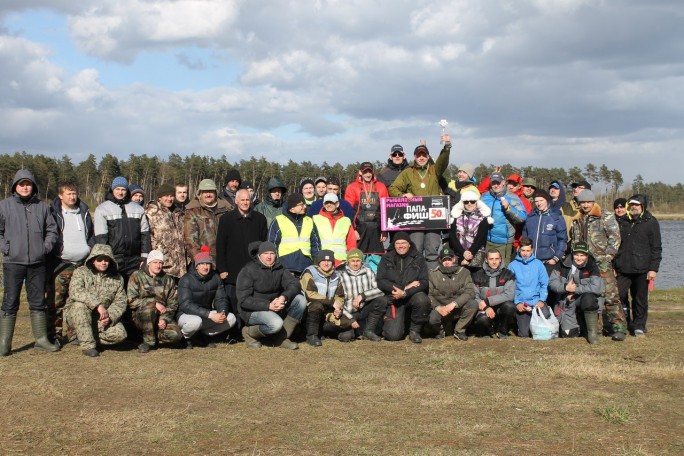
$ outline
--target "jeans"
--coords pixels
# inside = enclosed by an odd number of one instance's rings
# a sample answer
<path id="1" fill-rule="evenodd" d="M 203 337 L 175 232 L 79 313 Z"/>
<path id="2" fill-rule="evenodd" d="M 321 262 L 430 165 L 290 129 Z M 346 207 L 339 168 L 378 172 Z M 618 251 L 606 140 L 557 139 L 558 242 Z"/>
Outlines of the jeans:
<path id="1" fill-rule="evenodd" d="M 301 321 L 307 306 L 306 299 L 303 295 L 299 294 L 280 312 L 268 311 L 262 311 L 252 312 L 246 325 L 252 326 L 257 325 L 261 333 L 266 336 L 279 332 L 283 325 L 283 314 L 297 321 Z"/>

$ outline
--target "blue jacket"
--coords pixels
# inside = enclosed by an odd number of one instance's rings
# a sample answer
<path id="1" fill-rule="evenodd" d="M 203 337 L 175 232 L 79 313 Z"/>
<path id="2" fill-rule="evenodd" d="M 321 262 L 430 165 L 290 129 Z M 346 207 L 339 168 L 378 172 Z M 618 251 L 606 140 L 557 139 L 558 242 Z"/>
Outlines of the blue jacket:
<path id="1" fill-rule="evenodd" d="M 544 212 L 535 209 L 527 218 L 523 227 L 522 236 L 532 240 L 536 258 L 545 261 L 552 259 L 559 263 L 565 252 L 567 244 L 567 230 L 565 221 L 562 215 L 558 209 L 554 209 Z"/>
<path id="2" fill-rule="evenodd" d="M 516 287 L 515 292 L 515 304 L 527 303 L 533 306 L 539 301 L 547 302 L 549 277 L 543 263 L 533 255 L 524 259 L 518 254 L 513 262 L 510 263 L 507 268 L 515 274 Z"/>
<path id="3" fill-rule="evenodd" d="M 315 223 L 310 237 L 311 257 L 306 256 L 301 250 L 294 252 L 284 256 L 279 256 L 279 259 L 283 266 L 298 276 L 308 267 L 312 265 L 312 260 L 321 248 L 320 238 Z M 268 233 L 268 240 L 279 247 L 282 237 L 282 232 L 278 223 L 278 219 L 274 219 L 269 228 Z M 297 231 L 301 233 L 303 223 L 304 215 L 295 215 L 288 211 L 284 211 L 282 215 L 290 219 L 297 229 Z"/>
<path id="4" fill-rule="evenodd" d="M 491 210 L 494 221 L 493 226 L 489 229 L 487 241 L 497 244 L 505 244 L 513 242 L 515 235 L 515 227 L 524 223 L 527 217 L 527 212 L 521 200 L 514 194 L 508 191 L 504 195 L 509 203 L 509 209 L 504 211 L 502 207 L 500 197 L 496 197 L 489 191 L 482 195 L 482 200 Z"/>

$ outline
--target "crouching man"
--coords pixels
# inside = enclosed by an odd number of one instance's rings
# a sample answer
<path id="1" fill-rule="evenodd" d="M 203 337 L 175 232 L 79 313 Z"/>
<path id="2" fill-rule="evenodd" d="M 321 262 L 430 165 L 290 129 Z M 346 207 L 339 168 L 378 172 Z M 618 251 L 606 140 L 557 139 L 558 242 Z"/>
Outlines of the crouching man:
<path id="1" fill-rule="evenodd" d="M 198 332 L 202 344 L 210 348 L 217 347 L 211 338 L 227 331 L 236 323 L 236 317 L 229 312 L 227 295 L 219 276 L 213 268 L 213 260 L 208 246 L 202 246 L 199 252 L 194 256 L 194 260 L 187 272 L 180 280 L 178 286 L 179 311 L 178 318 L 178 324 L 185 340 L 187 349 L 193 349 L 192 339 Z"/>
<path id="2" fill-rule="evenodd" d="M 575 242 L 572 249 L 572 256 L 565 259 L 558 268 L 552 271 L 549 284 L 549 288 L 558 294 L 559 300 L 561 333 L 570 336 L 579 336 L 579 331 L 573 332 L 573 327 L 568 327 L 567 322 L 574 323 L 575 328 L 580 329 L 575 313 L 583 312 L 586 329 L 587 341 L 591 344 L 599 344 L 598 326 L 598 312 L 601 304 L 604 299 L 605 285 L 601 275 L 599 267 L 593 258 L 589 254 L 588 244 L 581 242 Z"/>
<path id="3" fill-rule="evenodd" d="M 345 299 L 343 314 L 351 320 L 352 333 L 338 336 L 339 340 L 344 341 L 349 337 L 356 338 L 361 332 L 363 327 L 363 339 L 380 342 L 381 338 L 377 333 L 378 325 L 386 311 L 387 305 L 384 298 L 384 293 L 378 288 L 375 272 L 370 268 L 363 265 L 363 252 L 358 249 L 352 249 L 347 254 L 347 261 L 344 268 L 340 273 L 340 277 L 343 286 Z"/>
<path id="4" fill-rule="evenodd" d="M 120 320 L 127 307 L 127 299 L 124 287 L 124 280 L 118 272 L 118 267 L 111 246 L 104 244 L 95 244 L 92 249 L 83 266 L 78 267 L 74 272 L 69 287 L 69 297 L 65 307 L 64 316 L 67 327 L 74 330 L 84 355 L 92 357 L 100 356 L 97 348 L 98 342 L 102 345 L 115 345 L 125 340 L 127 336 L 126 330 Z"/>
<path id="5" fill-rule="evenodd" d="M 258 348 L 262 345 L 260 340 L 266 336 L 276 335 L 275 344 L 286 349 L 297 349 L 299 345 L 289 339 L 302 318 L 306 309 L 306 298 L 300 294 L 301 289 L 298 280 L 279 261 L 276 252 L 276 246 L 271 242 L 256 242 L 250 243 L 249 250 L 253 260 L 238 273 L 236 293 L 241 317 L 245 324 L 242 329 L 242 335 L 249 348 Z"/>
<path id="6" fill-rule="evenodd" d="M 157 340 L 161 343 L 174 343 L 181 340 L 181 331 L 174 319 L 178 308 L 177 288 L 173 277 L 163 272 L 164 256 L 160 250 L 152 250 L 148 255 L 145 267 L 133 273 L 128 284 L 128 304 L 131 309 L 134 322 L 137 328 L 142 331 L 143 341 L 139 346 L 139 352 L 146 353 L 157 345 Z"/>
<path id="7" fill-rule="evenodd" d="M 466 329 L 472 322 L 477 312 L 478 308 L 475 298 L 475 291 L 469 270 L 460 265 L 454 252 L 450 247 L 445 246 L 440 249 L 439 259 L 440 265 L 429 271 L 429 295 L 432 307 L 429 317 L 428 325 L 437 338 L 442 338 L 445 334 L 445 327 L 453 326 L 455 321 L 454 338 L 463 341 L 467 341 Z"/>
<path id="8" fill-rule="evenodd" d="M 472 326 L 477 332 L 484 333 L 492 338 L 507 339 L 510 326 L 515 319 L 516 309 L 514 303 L 516 285 L 514 273 L 503 266 L 501 253 L 495 249 L 491 249 L 486 252 L 486 258 L 482 268 L 472 275 L 476 293 L 476 300 L 479 311 Z"/>

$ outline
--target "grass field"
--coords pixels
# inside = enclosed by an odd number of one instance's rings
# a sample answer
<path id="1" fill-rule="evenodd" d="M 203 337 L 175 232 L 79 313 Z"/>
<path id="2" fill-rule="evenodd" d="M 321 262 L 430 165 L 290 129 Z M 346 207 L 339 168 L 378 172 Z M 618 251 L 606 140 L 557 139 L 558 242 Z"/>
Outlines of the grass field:
<path id="1" fill-rule="evenodd" d="M 142 356 L 134 349 L 105 351 L 99 359 L 84 357 L 78 347 L 70 346 L 55 354 L 34 353 L 25 302 L 19 316 L 12 355 L 0 360 L 0 430 L 0 454 L 153 454 L 454 455 L 684 455 L 684 289 L 653 292 L 648 336 L 616 343 L 604 338 L 599 346 L 590 346 L 582 339 L 565 339 L 546 342 L 515 339 L 426 340 L 423 344 L 356 341 L 348 345 L 326 339 L 322 348 L 305 347 L 293 352 L 275 348 L 248 350 L 243 344 L 196 350 L 161 349 Z"/>

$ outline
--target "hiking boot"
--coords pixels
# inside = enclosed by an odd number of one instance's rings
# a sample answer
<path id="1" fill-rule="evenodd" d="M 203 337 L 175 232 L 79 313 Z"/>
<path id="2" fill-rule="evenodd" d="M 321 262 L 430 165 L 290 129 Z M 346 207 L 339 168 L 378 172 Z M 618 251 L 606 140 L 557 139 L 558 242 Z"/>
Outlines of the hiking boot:
<path id="1" fill-rule="evenodd" d="M 142 342 L 138 347 L 139 354 L 140 353 L 147 353 L 151 350 L 151 346 L 149 344 Z"/>
<path id="2" fill-rule="evenodd" d="M 615 332 L 614 334 L 613 332 L 612 339 L 614 341 L 624 341 L 626 337 L 626 334 L 623 332 Z"/>
<path id="3" fill-rule="evenodd" d="M 83 355 L 90 357 L 96 357 L 100 356 L 100 353 L 96 350 L 98 349 L 91 348 L 93 349 L 87 349 L 82 351 Z"/>
<path id="4" fill-rule="evenodd" d="M 318 347 L 322 346 L 322 343 L 320 338 L 316 335 L 306 335 L 306 340 L 308 344 L 314 347 Z"/>
<path id="5" fill-rule="evenodd" d="M 461 341 L 467 341 L 468 339 L 468 337 L 465 332 L 455 332 L 454 334 L 454 338 Z"/>
<path id="6" fill-rule="evenodd" d="M 262 338 L 264 336 L 256 325 L 250 326 L 243 326 L 241 332 L 247 347 L 250 348 L 260 348 L 262 345 L 258 339 Z"/>

